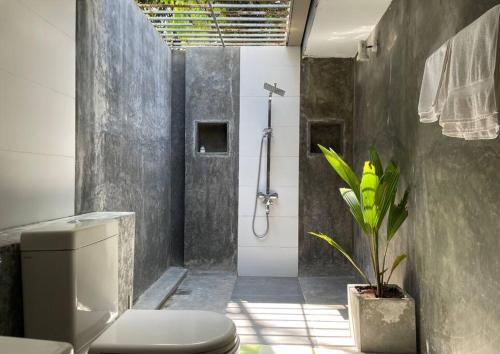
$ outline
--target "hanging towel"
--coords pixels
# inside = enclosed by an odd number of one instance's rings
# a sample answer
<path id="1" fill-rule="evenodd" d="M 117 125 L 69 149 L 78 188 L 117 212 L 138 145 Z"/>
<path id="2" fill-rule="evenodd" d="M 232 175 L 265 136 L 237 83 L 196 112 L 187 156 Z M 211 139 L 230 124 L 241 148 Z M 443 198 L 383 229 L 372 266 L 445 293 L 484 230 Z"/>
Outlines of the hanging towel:
<path id="1" fill-rule="evenodd" d="M 443 102 L 438 103 L 442 108 L 440 120 L 444 135 L 454 137 L 463 138 L 467 140 L 486 139 L 497 138 L 499 129 L 498 120 L 498 107 L 495 89 L 495 69 L 497 65 L 497 56 L 500 14 L 500 6 L 495 6 L 470 25 L 461 31 L 450 40 L 449 59 L 441 87 L 445 92 L 438 97 L 438 101 L 443 97 Z"/>
<path id="2" fill-rule="evenodd" d="M 427 60 L 421 91 L 419 106 L 419 111 L 421 122 L 432 122 L 438 119 L 444 135 L 468 140 L 489 139 L 497 138 L 499 132 L 498 117 L 498 107 L 496 91 L 497 83 L 495 79 L 499 33 L 500 13 L 500 4 L 491 9 L 451 39 Z M 440 79 L 436 77 L 441 69 Z"/>
<path id="3" fill-rule="evenodd" d="M 436 121 L 439 119 L 440 111 L 440 107 L 437 106 L 438 100 L 438 93 L 444 76 L 445 62 L 446 61 L 449 47 L 449 42 L 446 42 L 426 60 L 423 78 L 421 88 L 418 109 L 418 113 L 420 117 L 420 121 L 424 123 L 431 123 Z"/>

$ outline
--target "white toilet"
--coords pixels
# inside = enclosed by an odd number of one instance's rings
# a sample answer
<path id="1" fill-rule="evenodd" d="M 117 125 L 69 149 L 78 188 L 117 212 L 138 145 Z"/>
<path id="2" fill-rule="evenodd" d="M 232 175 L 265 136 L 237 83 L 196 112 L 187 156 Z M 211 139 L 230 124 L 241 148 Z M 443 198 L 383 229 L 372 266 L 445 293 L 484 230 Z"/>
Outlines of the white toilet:
<path id="1" fill-rule="evenodd" d="M 170 354 L 234 354 L 239 352 L 239 340 L 234 323 L 225 316 L 207 311 L 129 310 L 118 318 L 118 226 L 116 221 L 97 220 L 78 223 L 56 223 L 43 228 L 29 230 L 21 235 L 21 247 L 25 337 L 66 342 L 73 344 L 76 353 L 103 354 L 147 353 Z"/>

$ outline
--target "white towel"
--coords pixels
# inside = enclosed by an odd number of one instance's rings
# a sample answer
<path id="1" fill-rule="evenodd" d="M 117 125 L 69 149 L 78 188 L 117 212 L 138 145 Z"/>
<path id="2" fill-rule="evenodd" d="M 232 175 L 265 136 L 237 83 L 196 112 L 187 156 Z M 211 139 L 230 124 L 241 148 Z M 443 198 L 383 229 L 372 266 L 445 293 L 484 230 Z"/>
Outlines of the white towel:
<path id="1" fill-rule="evenodd" d="M 435 106 L 438 102 L 438 92 L 444 76 L 445 60 L 447 57 L 449 42 L 446 42 L 426 60 L 424 73 L 421 88 L 418 109 L 418 113 L 420 117 L 420 121 L 424 123 L 431 123 L 436 121 L 439 119 L 440 111 L 440 107 Z"/>
<path id="2" fill-rule="evenodd" d="M 500 15 L 500 6 L 495 6 L 470 25 L 458 33 L 455 37 L 450 40 L 450 54 L 442 89 L 446 90 L 445 98 L 442 104 L 442 112 L 440 118 L 440 124 L 443 128 L 443 135 L 463 138 L 468 140 L 479 139 L 488 139 L 497 138 L 499 129 L 498 122 L 498 112 L 497 99 L 495 91 L 495 72 L 497 56 Z"/>
<path id="3" fill-rule="evenodd" d="M 430 69 L 426 69 L 422 89 L 428 92 L 421 96 L 422 110 L 421 121 L 427 122 L 434 121 L 438 118 L 444 135 L 471 140 L 497 138 L 499 131 L 497 98 L 495 88 L 495 69 L 497 65 L 497 55 L 499 34 L 500 12 L 500 5 L 497 5 L 460 32 L 449 41 L 444 61 L 444 67 L 441 67 L 442 47 L 437 51 L 435 59 L 428 58 Z M 425 107 L 429 108 L 430 98 L 435 95 L 431 105 L 432 111 L 426 115 Z M 443 71 L 439 81 L 434 78 L 440 67 Z M 434 95 L 433 91 L 437 86 L 437 91 Z"/>

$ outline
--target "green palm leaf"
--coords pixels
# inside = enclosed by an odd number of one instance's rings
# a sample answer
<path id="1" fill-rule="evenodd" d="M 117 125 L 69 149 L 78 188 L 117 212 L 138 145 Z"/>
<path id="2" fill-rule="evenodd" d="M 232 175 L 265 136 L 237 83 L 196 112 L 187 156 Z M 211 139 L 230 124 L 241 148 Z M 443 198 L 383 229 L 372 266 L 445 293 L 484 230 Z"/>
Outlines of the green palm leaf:
<path id="1" fill-rule="evenodd" d="M 375 171 L 378 177 L 381 178 L 384 173 L 384 170 L 378 153 L 374 147 L 375 146 L 370 146 L 369 148 L 370 160 L 371 164 L 375 167 Z"/>
<path id="2" fill-rule="evenodd" d="M 318 145 L 327 160 L 332 167 L 337 173 L 348 185 L 354 192 L 359 199 L 360 193 L 360 185 L 359 181 L 357 177 L 349 166 L 343 160 L 336 152 L 331 149 L 326 149 L 323 145 Z"/>
<path id="3" fill-rule="evenodd" d="M 387 232 L 386 239 L 388 243 L 394 236 L 402 224 L 408 216 L 407 204 L 408 200 L 409 193 L 409 189 L 407 189 L 400 203 L 396 205 L 392 204 L 389 210 L 389 213 L 387 225 Z"/>
<path id="4" fill-rule="evenodd" d="M 379 183 L 379 179 L 375 172 L 375 167 L 367 160 L 364 165 L 362 178 L 360 186 L 361 192 L 361 197 L 363 214 L 365 223 L 369 225 L 373 229 L 375 229 L 377 222 L 377 208 L 375 202 L 375 198 L 376 192 L 378 188 Z"/>
<path id="5" fill-rule="evenodd" d="M 310 235 L 317 237 L 325 241 L 340 252 L 353 266 L 370 286 L 371 286 L 371 284 L 368 278 L 361 268 L 357 265 L 349 254 L 337 243 L 332 239 L 326 235 L 321 233 L 309 232 Z"/>
<path id="6" fill-rule="evenodd" d="M 402 255 L 397 256 L 394 261 L 390 271 L 389 276 L 386 283 L 388 284 L 392 275 L 394 271 L 400 264 L 403 260 L 407 258 L 407 256 L 406 254 L 402 254 Z"/>
<path id="7" fill-rule="evenodd" d="M 395 164 L 391 161 L 387 167 L 380 181 L 379 187 L 376 192 L 375 200 L 375 204 L 377 207 L 377 211 L 376 222 L 377 228 L 380 228 L 382 223 L 389 208 L 394 202 L 397 190 L 397 185 L 399 181 L 400 174 L 399 170 Z"/>
<path id="8" fill-rule="evenodd" d="M 340 192 L 343 198 L 347 204 L 351 213 L 354 217 L 356 221 L 363 231 L 367 232 L 368 230 L 367 226 L 364 220 L 363 213 L 360 203 L 354 192 L 350 189 L 344 188 L 340 188 Z"/>

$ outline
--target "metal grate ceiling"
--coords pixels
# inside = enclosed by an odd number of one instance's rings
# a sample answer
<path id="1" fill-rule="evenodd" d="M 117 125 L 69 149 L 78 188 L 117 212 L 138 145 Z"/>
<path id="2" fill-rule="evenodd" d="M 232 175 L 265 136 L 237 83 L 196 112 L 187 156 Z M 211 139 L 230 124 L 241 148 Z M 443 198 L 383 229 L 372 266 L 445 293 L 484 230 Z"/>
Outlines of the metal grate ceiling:
<path id="1" fill-rule="evenodd" d="M 138 1 L 138 5 L 170 47 L 176 48 L 189 47 L 246 46 L 287 46 L 290 24 L 291 8 L 293 0 L 161 0 L 157 2 Z"/>

